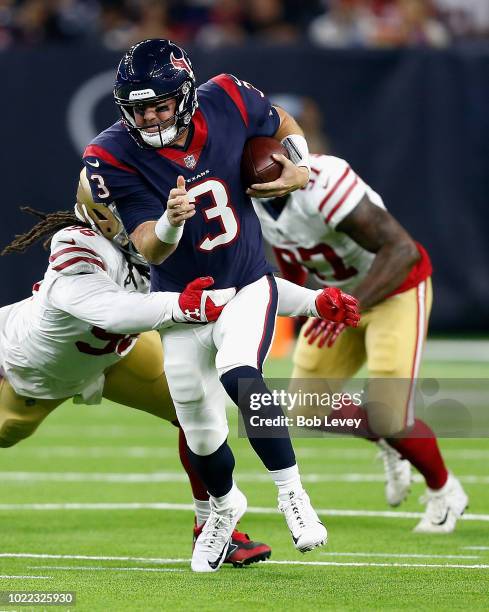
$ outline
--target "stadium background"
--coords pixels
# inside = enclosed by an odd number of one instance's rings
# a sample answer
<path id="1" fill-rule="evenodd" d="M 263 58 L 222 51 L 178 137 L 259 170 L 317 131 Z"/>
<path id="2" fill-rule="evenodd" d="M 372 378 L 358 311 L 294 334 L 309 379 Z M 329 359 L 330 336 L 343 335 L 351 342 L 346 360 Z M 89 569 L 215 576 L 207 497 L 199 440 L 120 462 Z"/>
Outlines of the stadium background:
<path id="1" fill-rule="evenodd" d="M 263 89 L 299 119 L 314 150 L 346 157 L 360 175 L 382 194 L 388 207 L 429 251 L 434 263 L 435 302 L 431 329 L 447 335 L 487 336 L 489 292 L 489 112 L 489 2 L 483 0 L 107 0 L 0 0 L 1 148 L 2 222 L 0 226 L 0 247 L 32 224 L 17 208 L 24 204 L 47 211 L 72 208 L 83 145 L 117 117 L 111 98 L 111 86 L 117 62 L 126 46 L 144 37 L 169 36 L 189 48 L 199 83 L 220 72 L 231 72 Z M 297 439 L 296 449 L 310 494 L 325 517 L 331 536 L 327 549 L 303 557 L 293 551 L 280 516 L 275 516 L 275 493 L 246 440 L 236 438 L 236 414 L 230 411 L 232 445 L 238 458 L 237 474 L 252 507 L 242 528 L 272 545 L 274 562 L 243 573 L 225 569 L 207 582 L 187 571 L 192 519 L 189 491 L 176 454 L 175 430 L 149 417 L 108 403 L 88 408 L 67 402 L 52 415 L 34 437 L 2 454 L 0 513 L 2 520 L 0 588 L 77 590 L 79 610 L 134 610 L 191 609 L 212 610 L 223 606 L 256 609 L 464 609 L 485 608 L 489 559 L 487 532 L 489 500 L 486 439 L 440 441 L 448 462 L 471 496 L 470 513 L 450 538 L 413 537 L 410 530 L 419 518 L 418 496 L 424 489 L 418 476 L 409 500 L 396 512 L 384 507 L 381 467 L 374 463 L 375 449 L 354 439 Z M 429 342 L 421 376 L 462 379 L 470 402 L 471 378 L 488 379 L 488 342 Z M 26 297 L 46 267 L 46 255 L 38 245 L 26 254 L 0 257 L 1 305 Z M 282 378 L 290 373 L 290 354 L 268 362 L 266 375 Z"/>
<path id="2" fill-rule="evenodd" d="M 347 158 L 359 174 L 382 194 L 388 207 L 428 249 L 434 261 L 435 298 L 431 330 L 487 332 L 489 293 L 489 199 L 489 45 L 483 37 L 485 22 L 477 21 L 482 32 L 471 31 L 467 16 L 465 30 L 450 12 L 426 14 L 425 37 L 422 23 L 417 25 L 416 38 L 397 41 L 394 7 L 420 3 L 416 0 L 371 3 L 357 0 L 334 0 L 327 11 L 323 2 L 310 0 L 294 12 L 294 3 L 265 0 L 243 2 L 241 14 L 235 16 L 236 3 L 196 0 L 184 2 L 102 2 L 74 0 L 40 2 L 32 0 L 17 3 L 6 2 L 12 9 L 9 22 L 4 5 L 0 70 L 4 76 L 0 104 L 2 123 L 2 223 L 0 227 L 0 246 L 31 223 L 16 210 L 21 203 L 47 210 L 71 208 L 82 148 L 93 135 L 118 118 L 110 97 L 114 71 L 124 46 L 143 36 L 173 34 L 188 45 L 199 83 L 220 72 L 232 72 L 274 96 L 304 123 L 314 152 L 326 151 Z M 0 259 L 1 305 L 20 299 L 43 273 L 44 259 L 39 248 L 26 257 L 10 256 Z M 321 38 L 317 32 L 344 32 L 339 26 L 331 28 L 342 9 L 357 26 L 347 39 Z M 368 6 L 379 24 L 361 40 L 357 31 Z M 444 27 L 447 39 L 430 40 L 428 24 Z M 221 14 L 228 5 L 227 22 Z M 386 22 L 392 40 L 386 40 Z M 331 21 L 327 29 L 321 19 Z"/>

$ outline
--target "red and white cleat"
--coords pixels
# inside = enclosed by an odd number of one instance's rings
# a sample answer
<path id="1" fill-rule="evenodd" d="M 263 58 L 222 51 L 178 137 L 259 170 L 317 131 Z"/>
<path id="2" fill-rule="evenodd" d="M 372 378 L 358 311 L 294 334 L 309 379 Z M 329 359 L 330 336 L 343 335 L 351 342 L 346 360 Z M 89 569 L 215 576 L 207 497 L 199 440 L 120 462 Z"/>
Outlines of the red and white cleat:
<path id="1" fill-rule="evenodd" d="M 271 549 L 268 545 L 261 542 L 257 542 L 250 539 L 248 535 L 235 529 L 232 534 L 230 545 L 224 563 L 231 564 L 235 567 L 241 567 L 269 559 L 271 555 Z M 203 525 L 199 527 L 195 526 L 193 532 L 193 543 L 201 533 Z"/>

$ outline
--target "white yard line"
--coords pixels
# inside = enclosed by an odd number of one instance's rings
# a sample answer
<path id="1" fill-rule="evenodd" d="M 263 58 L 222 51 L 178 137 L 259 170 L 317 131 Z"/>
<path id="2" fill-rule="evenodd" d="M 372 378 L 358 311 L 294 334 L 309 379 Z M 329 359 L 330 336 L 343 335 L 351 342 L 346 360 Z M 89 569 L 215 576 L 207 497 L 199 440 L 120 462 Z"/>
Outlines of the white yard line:
<path id="1" fill-rule="evenodd" d="M 316 562 L 281 560 L 266 560 L 265 564 L 286 565 L 319 566 L 352 567 L 371 567 L 394 568 L 436 568 L 465 569 L 489 569 L 489 565 L 485 564 L 436 564 L 406 563 L 388 563 L 366 562 Z M 135 571 L 158 572 L 182 572 L 186 570 L 180 569 L 128 567 L 124 568 L 79 566 L 55 566 L 48 565 L 44 566 L 33 566 L 31 568 L 56 570 L 81 571 Z M 185 562 L 190 564 L 190 559 Z"/>
<path id="2" fill-rule="evenodd" d="M 95 482 L 132 484 L 168 482 L 187 482 L 187 476 L 182 472 L 167 472 L 139 473 L 125 472 L 121 473 L 99 472 L 41 472 L 19 471 L 2 471 L 0 475 L 0 481 L 28 482 L 42 482 L 46 481 L 59 482 Z M 303 482 L 311 483 L 332 482 L 338 483 L 343 482 L 347 483 L 360 482 L 384 482 L 385 476 L 380 473 L 344 473 L 340 474 L 324 473 L 314 473 L 310 474 L 304 474 L 301 478 Z M 236 481 L 270 483 L 270 475 L 262 473 L 245 473 L 235 472 Z M 470 484 L 489 484 L 489 476 L 467 475 L 463 476 L 457 475 L 462 482 Z M 412 477 L 415 482 L 424 482 L 423 476 L 417 474 Z"/>
<path id="3" fill-rule="evenodd" d="M 70 560 L 95 561 L 116 561 L 139 562 L 151 564 L 187 563 L 189 559 L 180 558 L 176 559 L 169 558 L 120 556 L 78 555 L 39 553 L 0 553 L 0 558 L 17 559 L 37 559 Z M 450 555 L 406 553 L 396 553 L 384 552 L 380 553 L 370 552 L 320 552 L 323 556 L 366 557 L 399 558 L 459 559 L 461 560 L 476 559 L 480 559 L 480 555 Z M 40 566 L 31 566 L 34 567 L 42 567 Z"/>
<path id="4" fill-rule="evenodd" d="M 442 568 L 449 569 L 489 569 L 489 564 L 460 564 L 420 563 L 402 563 L 394 562 L 390 563 L 370 562 L 350 562 L 316 561 L 276 560 L 268 560 L 264 563 L 278 565 L 286 565 L 334 567 L 372 567 L 395 568 L 419 568 L 438 569 Z M 138 571 L 157 572 L 172 571 L 165 568 L 123 567 L 78 566 L 63 566 L 44 565 L 40 566 L 30 566 L 34 569 L 44 569 L 74 571 Z M 167 559 L 164 563 L 171 564 L 190 563 L 190 559 Z M 186 571 L 176 569 L 172 568 L 175 571 Z"/>
<path id="5" fill-rule="evenodd" d="M 59 457 L 76 458 L 80 457 L 95 458 L 115 458 L 128 457 L 136 459 L 177 457 L 177 447 L 175 442 L 175 448 L 170 448 L 159 446 L 74 446 L 61 445 L 37 446 L 26 446 L 21 449 L 24 455 L 46 458 Z M 325 449 L 297 448 L 295 454 L 302 458 L 319 457 L 345 459 L 361 459 L 374 457 L 375 448 L 353 449 Z"/>
<path id="6" fill-rule="evenodd" d="M 127 561 L 153 563 L 161 564 L 178 563 L 185 563 L 189 561 L 189 559 L 180 558 L 180 559 L 143 557 L 121 556 L 78 555 L 60 554 L 40 553 L 0 553 L 0 558 L 17 558 L 36 559 L 77 560 L 102 561 Z"/>
<path id="7" fill-rule="evenodd" d="M 45 580 L 52 579 L 54 578 L 51 576 L 26 575 L 0 575 L 0 579 L 41 579 Z"/>
<path id="8" fill-rule="evenodd" d="M 292 561 L 270 560 L 265 562 L 280 565 L 300 565 L 323 566 L 354 567 L 382 567 L 405 568 L 446 568 L 469 569 L 489 569 L 489 564 L 441 564 L 401 563 L 388 563 L 366 562 L 322 562 Z"/>
<path id="9" fill-rule="evenodd" d="M 446 568 L 469 569 L 489 569 L 489 564 L 467 564 L 415 563 L 353 561 L 349 562 L 278 560 L 268 560 L 266 564 L 285 565 L 354 567 L 388 567 L 411 568 Z M 163 558 L 119 556 L 107 556 L 54 554 L 46 553 L 0 553 L 0 558 L 19 558 L 73 560 L 108 561 L 122 561 L 152 563 L 164 565 L 179 564 L 188 564 L 191 559 L 179 558 Z M 151 572 L 174 571 L 185 571 L 172 568 L 119 567 L 77 566 L 35 565 L 28 568 L 37 569 L 51 569 L 75 571 L 147 571 Z M 457 558 L 478 558 L 470 556 L 442 555 L 427 555 L 386 553 L 352 553 L 370 557 L 376 555 L 395 558 L 404 557 Z M 52 578 L 37 576 L 0 576 L 1 577 L 36 578 Z M 349 556 L 351 553 L 329 553 L 333 555 L 342 555 Z"/>
<path id="10" fill-rule="evenodd" d="M 194 511 L 193 505 L 180 503 L 151 502 L 95 503 L 52 503 L 0 504 L 0 511 L 7 511 L 14 510 L 23 511 L 94 510 L 98 511 L 119 510 L 159 510 L 182 511 Z M 318 513 L 326 516 L 353 517 L 391 518 L 418 519 L 423 515 L 419 512 L 412 512 L 340 509 L 315 509 Z M 278 514 L 278 510 L 274 508 L 258 507 L 248 507 L 247 512 L 251 514 Z M 461 520 L 489 522 L 489 514 L 464 514 Z"/>
<path id="11" fill-rule="evenodd" d="M 154 572 L 183 572 L 186 570 L 174 568 L 155 568 L 133 567 L 114 567 L 82 566 L 63 566 L 42 565 L 38 566 L 29 566 L 29 568 L 36 569 L 46 569 L 76 571 L 131 571 Z"/>
<path id="12" fill-rule="evenodd" d="M 26 447 L 21 450 L 23 454 L 37 457 L 48 458 L 56 457 L 73 458 L 77 458 L 81 457 L 98 459 L 99 458 L 113 458 L 130 457 L 131 459 L 164 458 L 177 456 L 177 448 L 152 447 L 146 446 L 126 446 L 122 447 L 104 446 L 87 446 L 89 447 L 77 446 L 53 445 L 48 447 Z"/>
<path id="13" fill-rule="evenodd" d="M 402 558 L 438 559 L 480 559 L 480 555 L 453 555 L 427 554 L 409 553 L 371 552 L 321 552 L 319 553 L 324 556 L 329 556 L 334 557 L 338 556 L 345 557 L 359 557 Z"/>
<path id="14" fill-rule="evenodd" d="M 60 445 L 40 446 L 26 446 L 22 448 L 22 455 L 47 458 L 58 457 L 113 458 L 129 457 L 134 459 L 177 457 L 176 443 L 175 448 L 140 446 L 75 446 Z M 316 448 L 296 448 L 296 455 L 302 458 L 330 459 L 339 461 L 348 460 L 374 460 L 376 449 L 373 445 L 362 448 L 336 448 L 327 446 L 329 439 L 325 440 L 323 446 Z M 447 449 L 443 451 L 446 458 L 452 460 L 456 459 L 474 461 L 489 459 L 489 449 Z M 347 443 L 351 440 L 344 436 L 343 441 Z"/>
<path id="15" fill-rule="evenodd" d="M 462 546 L 464 547 L 460 547 L 464 550 L 484 551 L 489 551 L 489 546 Z"/>
<path id="16" fill-rule="evenodd" d="M 93 482 L 116 483 L 123 483 L 127 484 L 134 483 L 169 482 L 185 482 L 189 480 L 184 472 L 125 473 L 83 472 L 27 472 L 23 471 L 13 472 L 0 472 L 0 481 L 37 482 L 44 482 L 48 481 L 57 482 Z M 268 476 L 266 481 L 270 482 L 270 477 Z"/>

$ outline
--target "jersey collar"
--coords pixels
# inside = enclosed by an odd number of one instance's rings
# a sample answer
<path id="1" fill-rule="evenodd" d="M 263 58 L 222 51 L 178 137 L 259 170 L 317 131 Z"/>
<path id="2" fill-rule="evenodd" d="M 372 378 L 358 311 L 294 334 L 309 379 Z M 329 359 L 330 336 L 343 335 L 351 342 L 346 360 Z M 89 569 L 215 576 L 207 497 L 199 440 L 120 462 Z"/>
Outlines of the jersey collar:
<path id="1" fill-rule="evenodd" d="M 204 116 L 198 108 L 192 119 L 193 133 L 186 143 L 183 147 L 165 147 L 155 151 L 161 156 L 172 161 L 181 166 L 193 170 L 196 166 L 207 141 L 208 133 L 208 127 Z"/>

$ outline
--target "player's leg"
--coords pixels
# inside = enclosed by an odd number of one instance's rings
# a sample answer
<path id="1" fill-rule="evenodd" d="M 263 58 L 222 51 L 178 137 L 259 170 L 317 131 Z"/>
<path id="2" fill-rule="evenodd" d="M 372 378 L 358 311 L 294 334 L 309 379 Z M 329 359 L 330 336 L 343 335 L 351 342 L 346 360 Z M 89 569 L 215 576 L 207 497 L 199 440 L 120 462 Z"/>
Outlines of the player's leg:
<path id="1" fill-rule="evenodd" d="M 163 369 L 163 351 L 160 335 L 156 332 L 146 332 L 141 335 L 131 352 L 123 359 L 107 371 L 104 389 L 104 397 L 120 404 L 148 412 L 160 418 L 170 421 L 179 428 L 179 438 L 178 443 L 180 459 L 189 479 L 194 500 L 196 523 L 200 530 L 210 514 L 209 494 L 206 487 L 192 465 L 188 456 L 188 448 L 183 430 L 178 422 Z M 235 530 L 233 534 L 233 552 L 226 557 L 227 563 L 250 563 L 261 560 L 270 555 L 270 548 L 262 543 L 246 539 L 245 535 Z"/>
<path id="2" fill-rule="evenodd" d="M 195 544 L 191 565 L 193 570 L 199 572 L 210 572 L 218 570 L 227 555 L 233 530 L 246 509 L 246 499 L 233 482 L 234 457 L 227 443 L 228 428 L 225 411 L 225 397 L 215 369 L 215 349 L 212 337 L 212 325 L 204 326 L 178 325 L 162 333 L 165 358 L 165 369 L 171 394 L 179 421 L 184 431 L 187 442 L 189 460 L 205 485 L 210 495 L 211 512 Z"/>
<path id="3" fill-rule="evenodd" d="M 326 378 L 340 381 L 351 378 L 360 368 L 366 360 L 366 354 L 364 344 L 365 328 L 362 320 L 358 328 L 346 328 L 338 337 L 332 347 L 325 347 L 319 348 L 316 344 L 310 345 L 304 334 L 308 321 L 303 325 L 293 355 L 293 366 L 292 379 L 322 379 Z"/>
<path id="4" fill-rule="evenodd" d="M 104 397 L 117 403 L 150 413 L 159 418 L 170 421 L 176 421 L 176 415 L 163 368 L 163 353 L 160 336 L 156 331 L 141 334 L 134 347 L 124 358 L 107 370 L 105 374 Z"/>
<path id="5" fill-rule="evenodd" d="M 341 391 L 344 385 L 360 368 L 366 360 L 366 354 L 364 344 L 365 326 L 363 318 L 358 328 L 346 328 L 338 337 L 332 347 L 324 346 L 320 348 L 315 344 L 310 344 L 304 334 L 309 322 L 302 327 L 293 356 L 293 370 L 289 387 L 289 392 L 295 392 L 299 398 L 304 393 L 315 393 L 320 397 Z M 306 417 L 317 415 L 322 418 L 332 411 L 327 405 L 315 406 L 308 405 L 299 405 L 298 412 Z M 335 416 L 349 418 L 356 417 L 355 406 L 350 407 L 344 406 Z M 352 434 L 364 437 L 365 433 L 361 430 L 338 430 L 331 433 L 343 433 Z"/>
<path id="6" fill-rule="evenodd" d="M 318 518 L 302 486 L 298 468 L 287 427 L 278 425 L 271 431 L 258 431 L 253 425 L 252 416 L 275 419 L 283 417 L 281 406 L 276 402 L 264 401 L 270 394 L 262 376 L 262 366 L 270 348 L 274 332 L 277 307 L 277 292 L 275 280 L 271 274 L 245 287 L 228 303 L 214 327 L 214 339 L 217 349 L 216 364 L 222 384 L 229 396 L 240 409 L 250 443 L 270 473 L 278 488 L 279 507 L 284 513 L 296 547 L 304 552 L 325 543 L 327 536 L 326 530 Z M 250 401 L 252 397 L 260 404 L 258 412 L 251 409 Z"/>
<path id="7" fill-rule="evenodd" d="M 0 371 L 0 447 L 5 448 L 10 447 L 14 445 L 33 434 L 44 419 L 58 406 L 66 400 L 64 399 L 51 400 L 35 399 L 21 396 L 16 393 L 6 378 L 3 378 Z"/>
<path id="8" fill-rule="evenodd" d="M 447 471 L 434 433 L 428 425 L 414 416 L 414 392 L 425 341 L 432 300 L 431 283 L 429 279 L 415 288 L 385 301 L 378 305 L 367 330 L 366 341 L 370 382 L 368 417 L 370 428 L 386 438 L 389 445 L 395 449 L 424 476 L 428 489 L 427 499 L 428 503 L 425 515 L 416 530 L 426 532 L 449 532 L 455 528 L 456 521 L 463 512 L 468 500 L 458 480 Z"/>
<path id="9" fill-rule="evenodd" d="M 194 502 L 195 514 L 195 523 L 193 533 L 193 540 L 194 546 L 197 539 L 202 532 L 204 524 L 210 516 L 211 510 L 208 493 L 205 485 L 193 466 L 189 458 L 188 447 L 183 429 L 179 427 L 179 453 L 181 462 L 190 480 Z M 232 533 L 230 547 L 224 562 L 232 565 L 236 567 L 240 566 L 247 565 L 268 559 L 271 555 L 271 550 L 270 546 L 262 542 L 251 540 L 247 533 L 235 529 Z"/>
<path id="10" fill-rule="evenodd" d="M 356 373 L 366 360 L 365 335 L 371 318 L 376 308 L 364 313 L 357 329 L 347 328 L 339 335 L 332 347 L 326 345 L 321 348 L 309 344 L 304 334 L 307 324 L 302 329 L 293 358 L 294 366 L 291 388 L 309 390 L 310 385 L 317 384 L 322 394 L 325 387 L 332 393 L 340 391 L 345 381 Z M 411 481 L 411 468 L 409 463 L 401 458 L 398 452 L 373 433 L 368 426 L 368 415 L 362 406 L 346 405 L 335 411 L 335 417 L 347 423 L 347 418 L 362 424 L 356 429 L 338 427 L 333 430 L 327 429 L 331 433 L 347 433 L 362 437 L 376 443 L 379 447 L 379 456 L 383 459 L 386 478 L 385 488 L 387 501 L 391 505 L 398 505 L 408 494 Z M 324 416 L 325 409 L 321 407 L 320 416 Z M 307 414 L 309 408 L 305 407 L 301 411 Z"/>

